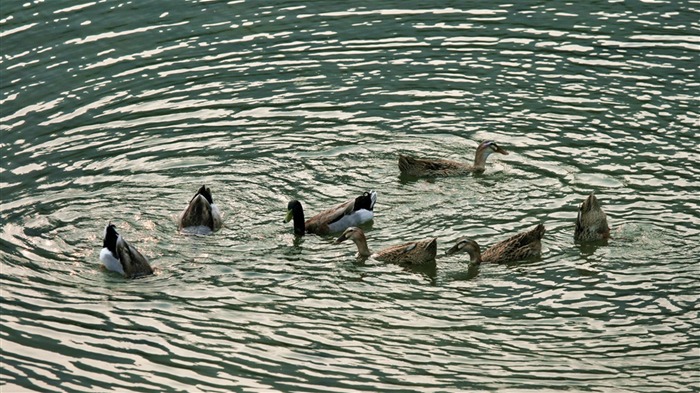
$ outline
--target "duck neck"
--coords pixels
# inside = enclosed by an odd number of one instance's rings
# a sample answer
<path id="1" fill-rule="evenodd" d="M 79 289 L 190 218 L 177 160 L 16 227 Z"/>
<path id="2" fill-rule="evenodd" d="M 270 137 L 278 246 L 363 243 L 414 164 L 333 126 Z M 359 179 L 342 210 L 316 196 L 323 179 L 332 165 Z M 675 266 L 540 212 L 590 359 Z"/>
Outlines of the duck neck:
<path id="1" fill-rule="evenodd" d="M 468 252 L 470 256 L 470 260 L 469 264 L 472 265 L 477 266 L 481 264 L 482 262 L 480 249 L 476 248 L 478 249 L 469 249 Z"/>
<path id="2" fill-rule="evenodd" d="M 303 208 L 300 203 L 292 209 L 294 231 L 295 235 L 299 236 L 303 236 L 305 233 L 305 218 Z"/>
<path id="3" fill-rule="evenodd" d="M 364 234 L 360 233 L 357 237 L 353 238 L 354 243 L 355 243 L 358 249 L 358 254 L 363 257 L 368 257 L 372 254 L 371 253 L 368 247 L 366 238 Z"/>
<path id="4" fill-rule="evenodd" d="M 475 171 L 483 171 L 485 168 L 486 161 L 488 157 L 491 153 L 491 151 L 488 147 L 487 149 L 481 149 L 477 150 L 476 155 L 475 153 L 474 165 L 473 167 Z"/>

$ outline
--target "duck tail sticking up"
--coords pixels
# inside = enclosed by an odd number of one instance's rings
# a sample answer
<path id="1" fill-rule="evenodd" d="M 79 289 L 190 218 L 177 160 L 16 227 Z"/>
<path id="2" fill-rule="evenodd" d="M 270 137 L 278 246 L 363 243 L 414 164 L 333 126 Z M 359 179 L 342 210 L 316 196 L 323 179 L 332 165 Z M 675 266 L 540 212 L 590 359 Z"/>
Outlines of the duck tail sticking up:
<path id="1" fill-rule="evenodd" d="M 356 198 L 353 209 L 354 211 L 363 210 L 373 211 L 374 205 L 376 204 L 377 196 L 377 191 L 372 190 L 365 192 Z"/>
<path id="2" fill-rule="evenodd" d="M 202 185 L 198 190 L 190 201 L 188 205 L 181 215 L 179 221 L 179 229 L 188 229 L 187 232 L 198 233 L 208 233 L 219 229 L 222 224 L 221 216 L 217 206 L 214 203 L 211 191 L 206 185 Z"/>
<path id="3" fill-rule="evenodd" d="M 416 159 L 410 156 L 409 156 L 401 154 L 399 156 L 398 165 L 401 173 L 404 174 L 410 174 L 415 166 L 418 165 L 418 164 Z"/>
<path id="4" fill-rule="evenodd" d="M 576 241 L 594 241 L 605 240 L 610 237 L 610 229 L 608 224 L 606 215 L 596 197 L 592 191 L 587 198 L 580 205 L 576 222 L 574 237 Z"/>
<path id="5" fill-rule="evenodd" d="M 537 240 L 541 240 L 543 237 L 545 233 L 545 229 L 544 225 L 540 223 L 537 226 L 532 232 L 532 233 L 536 238 Z"/>
<path id="6" fill-rule="evenodd" d="M 116 246 L 119 235 L 116 229 L 115 225 L 110 222 L 106 225 L 103 235 L 103 247 L 109 250 L 112 254 L 116 255 Z"/>
<path id="7" fill-rule="evenodd" d="M 202 185 L 197 192 L 191 201 L 195 199 L 199 195 L 203 196 L 209 203 L 210 204 L 214 204 L 211 192 L 211 190 L 204 185 Z"/>

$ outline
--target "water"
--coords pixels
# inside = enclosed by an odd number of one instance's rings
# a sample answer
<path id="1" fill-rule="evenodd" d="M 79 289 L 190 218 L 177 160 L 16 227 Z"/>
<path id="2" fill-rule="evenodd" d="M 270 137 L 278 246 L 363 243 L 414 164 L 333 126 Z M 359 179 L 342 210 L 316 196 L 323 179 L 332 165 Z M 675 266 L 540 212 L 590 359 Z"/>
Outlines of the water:
<path id="1" fill-rule="evenodd" d="M 561 391 L 700 391 L 698 336 L 700 148 L 698 3 L 693 1 L 454 3 L 444 8 L 410 1 L 355 5 L 333 2 L 88 2 L 7 0 L 0 8 L 2 163 L 1 252 L 2 392 L 185 391 Z M 365 229 L 372 249 L 437 235 L 440 254 L 465 234 L 486 246 L 542 222 L 547 227 L 541 260 L 469 271 L 462 256 L 439 258 L 435 270 L 415 272 L 373 261 L 357 262 L 352 244 L 332 245 L 333 237 L 294 239 L 291 226 L 282 224 L 287 200 L 297 198 L 313 213 L 368 189 L 379 190 L 375 222 Z M 399 153 L 471 161 L 478 141 L 496 139 L 511 155 L 491 157 L 484 175 L 432 180 L 400 179 L 396 162 Z M 100 269 L 99 255 L 103 226 L 110 221 L 148 258 L 158 273 L 131 282 Z M 208 184 L 224 214 L 225 228 L 210 237 L 178 235 L 175 218 L 201 184 Z M 576 246 L 572 240 L 577 204 L 593 190 L 608 214 L 614 238 L 607 246 Z"/>

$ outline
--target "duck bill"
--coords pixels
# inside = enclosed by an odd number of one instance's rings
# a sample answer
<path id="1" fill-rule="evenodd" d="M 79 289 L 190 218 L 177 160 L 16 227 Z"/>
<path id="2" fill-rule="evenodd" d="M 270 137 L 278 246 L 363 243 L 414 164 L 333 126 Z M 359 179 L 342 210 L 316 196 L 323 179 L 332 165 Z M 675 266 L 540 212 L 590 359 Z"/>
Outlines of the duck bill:
<path id="1" fill-rule="evenodd" d="M 460 249 L 458 245 L 455 245 L 449 249 L 445 252 L 445 255 L 451 255 L 457 253 Z"/>
<path id="2" fill-rule="evenodd" d="M 284 219 L 284 223 L 287 223 L 291 221 L 293 217 L 293 211 L 288 209 L 286 215 Z"/>
<path id="3" fill-rule="evenodd" d="M 509 153 L 505 150 L 499 146 L 497 146 L 496 152 L 504 155 L 508 155 Z"/>
<path id="4" fill-rule="evenodd" d="M 338 244 L 348 239 L 345 233 L 342 234 L 342 235 L 337 238 L 334 242 L 334 244 Z"/>

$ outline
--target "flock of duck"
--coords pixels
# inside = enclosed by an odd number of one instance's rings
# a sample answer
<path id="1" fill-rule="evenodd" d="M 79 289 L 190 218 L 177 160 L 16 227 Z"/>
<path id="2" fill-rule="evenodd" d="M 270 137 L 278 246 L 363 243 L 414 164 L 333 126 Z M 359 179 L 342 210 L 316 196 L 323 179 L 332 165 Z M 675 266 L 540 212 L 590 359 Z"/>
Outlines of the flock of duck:
<path id="1" fill-rule="evenodd" d="M 355 198 L 346 201 L 306 219 L 301 202 L 293 200 L 288 203 L 285 223 L 293 221 L 294 235 L 301 236 L 308 234 L 326 235 L 341 233 L 334 244 L 350 240 L 355 243 L 360 257 L 372 257 L 377 260 L 407 266 L 418 266 L 434 262 L 437 255 L 437 237 L 395 245 L 372 253 L 369 249 L 365 233 L 358 226 L 373 219 L 377 193 L 373 191 L 367 191 Z M 467 253 L 470 258 L 470 266 L 485 263 L 505 263 L 541 257 L 541 240 L 545 233 L 545 226 L 540 224 L 531 230 L 516 234 L 495 244 L 483 251 L 475 240 L 465 237 L 459 238 L 455 244 L 445 254 Z M 455 176 L 484 172 L 487 159 L 491 153 L 509 154 L 493 141 L 485 141 L 478 146 L 473 165 L 442 159 L 425 159 L 399 155 L 398 165 L 402 175 L 414 177 L 434 177 Z M 131 278 L 152 274 L 153 270 L 146 258 L 117 232 L 115 225 L 110 223 L 106 226 L 100 258 L 106 268 Z M 185 233 L 201 234 L 214 232 L 222 227 L 223 222 L 219 209 L 213 201 L 211 190 L 203 185 L 196 193 L 178 219 L 179 230 Z M 574 232 L 574 239 L 578 242 L 598 241 L 608 239 L 610 232 L 606 216 L 594 194 L 592 193 L 580 204 Z"/>

